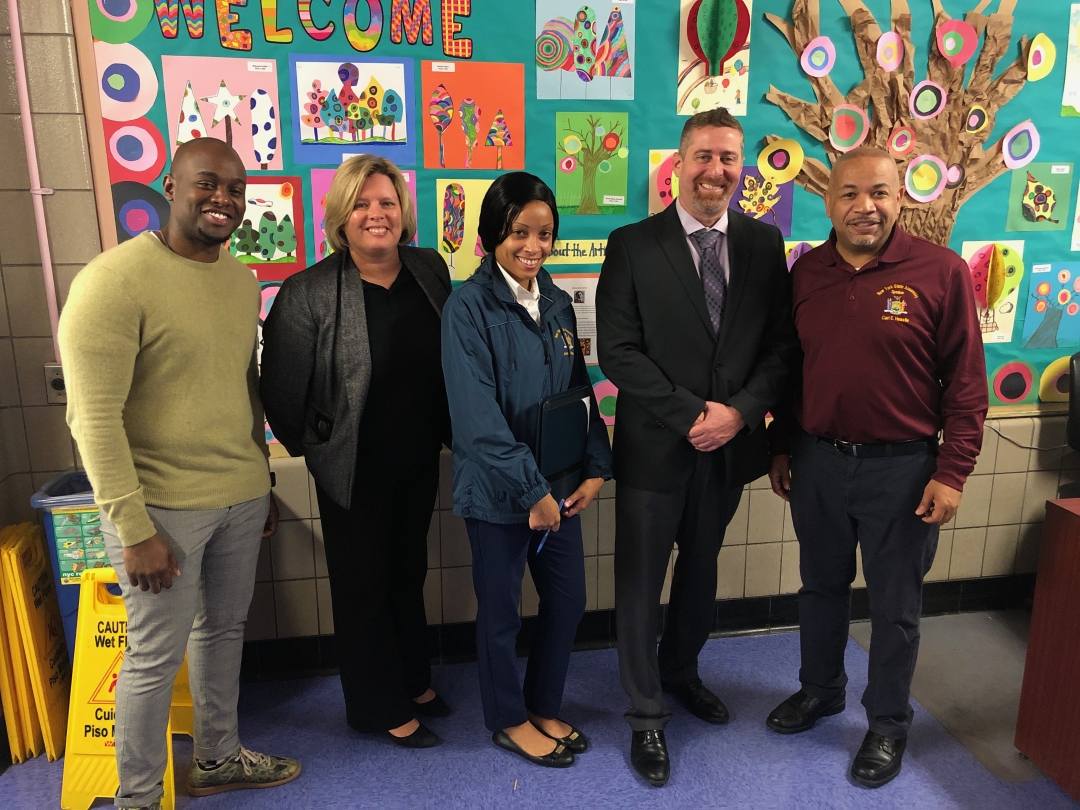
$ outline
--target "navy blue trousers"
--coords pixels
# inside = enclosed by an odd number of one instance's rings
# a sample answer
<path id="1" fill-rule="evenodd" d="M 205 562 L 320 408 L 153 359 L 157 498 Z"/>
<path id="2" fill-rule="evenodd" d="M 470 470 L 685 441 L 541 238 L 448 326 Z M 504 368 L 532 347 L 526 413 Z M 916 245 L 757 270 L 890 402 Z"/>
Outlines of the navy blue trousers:
<path id="1" fill-rule="evenodd" d="M 472 574 L 477 601 L 477 663 L 485 724 L 491 732 L 520 725 L 528 721 L 528 712 L 547 719 L 558 716 L 573 642 L 587 602 L 580 516 L 561 520 L 560 532 L 550 532 L 539 554 L 536 549 L 544 532 L 534 532 L 525 524 L 497 524 L 469 518 L 465 520 L 472 550 Z M 522 685 L 517 665 L 516 640 L 521 624 L 519 613 L 521 586 L 527 562 L 540 599 L 537 625 Z"/>

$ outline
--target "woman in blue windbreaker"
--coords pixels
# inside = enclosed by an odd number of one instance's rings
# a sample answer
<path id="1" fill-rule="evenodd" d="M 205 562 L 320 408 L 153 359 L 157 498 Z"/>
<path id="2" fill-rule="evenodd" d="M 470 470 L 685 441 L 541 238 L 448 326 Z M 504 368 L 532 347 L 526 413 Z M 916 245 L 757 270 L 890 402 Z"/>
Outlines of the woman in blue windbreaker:
<path id="1" fill-rule="evenodd" d="M 474 586 L 477 598 L 477 647 L 479 676 L 485 719 L 495 744 L 541 766 L 568 767 L 588 745 L 585 736 L 558 717 L 572 645 L 586 602 L 583 547 L 579 513 L 595 498 L 605 479 L 611 478 L 611 455 L 607 433 L 594 398 L 590 397 L 590 423 L 582 483 L 565 501 L 561 511 L 534 459 L 540 399 L 590 382 L 578 344 L 576 320 L 570 296 L 556 286 L 542 266 L 558 234 L 558 216 L 554 194 L 539 178 L 521 171 L 496 178 L 482 202 L 478 232 L 486 254 L 478 270 L 451 295 L 442 313 L 442 359 L 453 428 L 454 512 L 465 519 L 472 550 Z M 515 644 L 520 624 L 518 606 L 526 561 L 540 597 L 536 631 L 522 687 L 517 671 Z"/>

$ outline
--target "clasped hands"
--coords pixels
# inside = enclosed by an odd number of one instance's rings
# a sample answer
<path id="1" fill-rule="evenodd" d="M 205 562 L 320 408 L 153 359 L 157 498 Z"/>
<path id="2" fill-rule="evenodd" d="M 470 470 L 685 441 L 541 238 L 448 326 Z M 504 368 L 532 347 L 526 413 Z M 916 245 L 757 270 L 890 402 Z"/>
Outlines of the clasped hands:
<path id="1" fill-rule="evenodd" d="M 724 445 L 732 439 L 746 424 L 740 413 L 734 407 L 706 400 L 705 408 L 694 423 L 687 435 L 688 440 L 699 451 L 710 452 Z"/>

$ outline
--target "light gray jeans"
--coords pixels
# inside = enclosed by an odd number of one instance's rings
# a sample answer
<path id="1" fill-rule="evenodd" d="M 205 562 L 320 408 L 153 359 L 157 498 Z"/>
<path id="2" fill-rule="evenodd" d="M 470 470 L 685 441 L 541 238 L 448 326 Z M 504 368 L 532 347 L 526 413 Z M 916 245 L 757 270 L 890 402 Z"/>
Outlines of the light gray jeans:
<path id="1" fill-rule="evenodd" d="M 128 617 L 128 645 L 116 687 L 116 759 L 120 783 L 114 805 L 125 808 L 144 807 L 163 795 L 162 781 L 167 762 L 166 735 L 173 684 L 187 649 L 190 685 L 194 710 L 194 756 L 206 760 L 227 758 L 239 750 L 237 707 L 244 628 L 253 592 L 258 555 L 269 504 L 269 495 L 222 509 L 202 511 L 146 509 L 156 528 L 171 546 L 181 573 L 170 588 L 157 594 L 130 586 L 125 571 L 122 546 L 113 525 L 102 515 L 102 528 L 109 557 L 117 572 Z"/>

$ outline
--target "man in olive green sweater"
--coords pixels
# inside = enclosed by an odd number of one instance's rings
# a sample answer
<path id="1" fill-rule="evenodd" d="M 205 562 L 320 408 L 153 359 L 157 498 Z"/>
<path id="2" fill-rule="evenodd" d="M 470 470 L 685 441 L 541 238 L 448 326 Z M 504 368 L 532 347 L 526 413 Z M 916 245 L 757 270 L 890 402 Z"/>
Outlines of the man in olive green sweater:
<path id="1" fill-rule="evenodd" d="M 108 554 L 118 572 L 128 617 L 128 645 L 116 688 L 115 750 L 120 782 L 115 804 L 124 808 L 159 807 L 166 761 L 166 733 L 173 683 L 187 649 L 194 710 L 194 758 L 188 773 L 188 792 L 199 796 L 240 788 L 271 787 L 293 780 L 301 771 L 297 761 L 250 752 L 239 744 L 236 710 L 244 626 L 252 595 L 261 538 L 274 532 L 278 518 L 270 485 L 255 353 L 260 291 L 251 271 L 221 248 L 241 222 L 245 210 L 246 172 L 238 155 L 221 141 L 205 138 L 179 146 L 164 182 L 165 197 L 172 203 L 171 217 L 162 231 L 146 232 L 98 256 L 76 277 L 60 322 L 59 338 L 69 397 L 67 418 L 100 507 Z"/>

